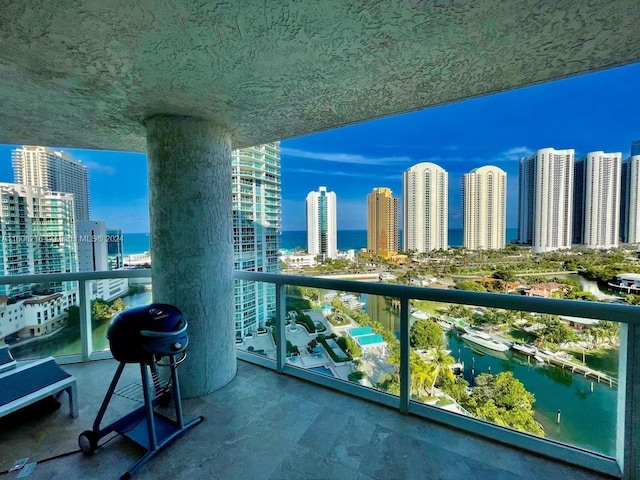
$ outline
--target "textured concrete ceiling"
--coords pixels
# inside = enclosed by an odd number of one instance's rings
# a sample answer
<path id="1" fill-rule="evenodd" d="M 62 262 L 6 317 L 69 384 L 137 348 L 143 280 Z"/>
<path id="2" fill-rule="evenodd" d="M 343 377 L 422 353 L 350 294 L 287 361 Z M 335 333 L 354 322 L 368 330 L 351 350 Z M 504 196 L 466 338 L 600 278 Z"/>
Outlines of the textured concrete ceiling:
<path id="1" fill-rule="evenodd" d="M 221 2 L 202 0 L 2 0 L 0 12 L 0 143 L 37 144 L 70 147 L 145 151 L 144 119 L 155 114 L 177 114 L 209 119 L 231 128 L 236 147 L 283 139 L 374 118 L 417 109 L 640 60 L 640 0 L 570 0 L 544 1 L 508 0 L 320 0 L 298 1 L 244 0 Z"/>

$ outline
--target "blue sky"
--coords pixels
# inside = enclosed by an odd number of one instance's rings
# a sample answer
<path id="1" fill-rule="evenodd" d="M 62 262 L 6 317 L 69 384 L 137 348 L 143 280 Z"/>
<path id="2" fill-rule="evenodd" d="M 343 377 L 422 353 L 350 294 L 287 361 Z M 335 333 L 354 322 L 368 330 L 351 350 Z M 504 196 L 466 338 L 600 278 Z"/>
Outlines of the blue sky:
<path id="1" fill-rule="evenodd" d="M 541 148 L 575 148 L 577 159 L 590 151 L 622 152 L 624 158 L 628 158 L 631 142 L 640 138 L 640 63 L 618 68 L 363 123 L 282 142 L 282 217 L 284 230 L 305 230 L 304 200 L 308 192 L 324 185 L 338 196 L 338 229 L 366 229 L 366 196 L 374 187 L 383 186 L 391 188 L 397 197 L 402 195 L 402 173 L 417 162 L 432 161 L 449 172 L 449 228 L 461 228 L 461 176 L 474 168 L 491 164 L 504 169 L 508 176 L 507 209 L 507 227 L 517 227 L 517 208 L 518 158 Z M 89 167 L 92 219 L 106 220 L 109 226 L 120 227 L 126 232 L 148 232 L 148 220 L 146 155 L 140 154 L 66 149 Z M 0 181 L 13 181 L 9 151 L 15 146 L 0 145 Z"/>

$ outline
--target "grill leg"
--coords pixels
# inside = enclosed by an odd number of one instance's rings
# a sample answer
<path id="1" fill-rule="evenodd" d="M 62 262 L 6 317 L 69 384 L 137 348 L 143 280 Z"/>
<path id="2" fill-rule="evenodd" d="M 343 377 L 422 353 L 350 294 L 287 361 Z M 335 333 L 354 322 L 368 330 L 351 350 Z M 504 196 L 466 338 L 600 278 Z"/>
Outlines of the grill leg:
<path id="1" fill-rule="evenodd" d="M 158 449 L 153 408 L 153 398 L 151 395 L 151 383 L 149 379 L 149 373 L 148 366 L 144 363 L 140 363 L 141 374 L 143 385 L 143 390 L 145 406 L 145 414 L 147 423 L 149 439 L 150 451 L 154 451 Z"/>

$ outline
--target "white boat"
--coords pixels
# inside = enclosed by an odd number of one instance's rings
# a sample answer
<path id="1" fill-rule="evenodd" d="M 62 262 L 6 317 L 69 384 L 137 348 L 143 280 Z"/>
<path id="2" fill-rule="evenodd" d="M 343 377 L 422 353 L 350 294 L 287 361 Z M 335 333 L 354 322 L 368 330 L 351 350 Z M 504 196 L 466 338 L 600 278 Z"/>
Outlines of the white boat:
<path id="1" fill-rule="evenodd" d="M 426 320 L 430 319 L 430 315 L 429 313 L 418 310 L 415 310 L 411 311 L 411 316 L 415 317 L 414 318 Z"/>
<path id="2" fill-rule="evenodd" d="M 357 300 L 357 297 L 353 294 L 348 293 L 344 293 L 339 295 L 340 300 L 344 302 L 345 303 L 347 303 L 351 301 Z"/>
<path id="3" fill-rule="evenodd" d="M 538 362 L 541 363 L 545 363 L 545 359 L 539 354 L 535 354 L 537 355 L 534 355 L 534 359 Z"/>
<path id="4" fill-rule="evenodd" d="M 483 332 L 473 332 L 471 333 L 466 333 L 460 336 L 462 339 L 474 344 L 479 345 L 488 349 L 497 351 L 502 352 L 509 350 L 509 346 L 505 344 L 492 339 L 489 335 L 483 333 Z M 478 334 L 482 333 L 482 335 Z"/>
<path id="5" fill-rule="evenodd" d="M 442 329 L 447 330 L 451 330 L 453 327 L 453 325 L 443 320 L 438 319 L 436 322 Z"/>
<path id="6" fill-rule="evenodd" d="M 348 302 L 347 305 L 350 309 L 355 310 L 362 308 L 367 304 L 365 303 L 354 299 Z"/>
<path id="7" fill-rule="evenodd" d="M 522 354 L 530 356 L 535 356 L 538 352 L 538 350 L 536 346 L 526 344 L 518 343 L 514 343 L 511 348 L 515 351 Z"/>

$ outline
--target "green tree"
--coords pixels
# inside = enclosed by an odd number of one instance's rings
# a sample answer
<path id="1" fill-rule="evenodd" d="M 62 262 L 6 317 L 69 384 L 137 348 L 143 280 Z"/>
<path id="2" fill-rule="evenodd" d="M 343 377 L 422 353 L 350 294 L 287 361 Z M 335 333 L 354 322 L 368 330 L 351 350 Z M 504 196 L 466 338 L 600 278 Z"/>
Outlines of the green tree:
<path id="1" fill-rule="evenodd" d="M 545 327 L 538 331 L 538 336 L 542 341 L 557 345 L 564 343 L 573 342 L 577 340 L 577 335 L 575 331 L 561 323 L 559 320 L 552 318 L 548 319 Z"/>
<path id="2" fill-rule="evenodd" d="M 437 379 L 440 373 L 452 380 L 455 378 L 450 367 L 455 363 L 454 358 L 441 348 L 437 348 L 432 356 L 430 363 L 433 378 L 430 391 L 433 395 Z"/>
<path id="3" fill-rule="evenodd" d="M 357 342 L 350 337 L 346 336 L 341 337 L 336 340 L 338 344 L 343 351 L 348 354 L 353 358 L 359 358 L 362 354 L 361 349 Z"/>
<path id="4" fill-rule="evenodd" d="M 456 281 L 454 288 L 456 289 L 469 291 L 473 291 L 486 292 L 486 288 L 482 285 L 474 281 L 468 280 L 462 280 L 460 281 Z"/>
<path id="5" fill-rule="evenodd" d="M 492 278 L 501 280 L 505 282 L 514 282 L 516 281 L 516 277 L 514 273 L 508 270 L 504 269 L 498 269 L 493 273 Z"/>
<path id="6" fill-rule="evenodd" d="M 411 327 L 410 332 L 410 347 L 423 349 L 436 348 L 444 348 L 444 342 L 442 329 L 432 320 L 417 319 Z"/>
<path id="7" fill-rule="evenodd" d="M 476 386 L 468 399 L 463 406 L 472 414 L 482 419 L 521 431 L 544 436 L 544 430 L 534 419 L 534 411 L 532 406 L 535 401 L 534 395 L 525 389 L 524 385 L 514 377 L 512 372 L 503 372 L 496 375 L 482 374 L 476 377 Z"/>
<path id="8" fill-rule="evenodd" d="M 116 298 L 112 303 L 110 309 L 113 314 L 117 313 L 126 309 L 127 307 L 122 298 Z"/>
<path id="9" fill-rule="evenodd" d="M 400 383 L 399 378 L 397 374 L 388 374 L 383 376 L 376 385 L 376 387 L 392 395 L 400 396 Z"/>
<path id="10" fill-rule="evenodd" d="M 445 308 L 443 312 L 444 314 L 453 318 L 457 318 L 470 319 L 473 314 L 472 309 L 463 305 L 457 304 L 452 304 Z"/>
<path id="11" fill-rule="evenodd" d="M 108 303 L 101 299 L 96 299 L 91 302 L 91 318 L 95 320 L 106 320 L 111 318 L 111 316 Z"/>
<path id="12" fill-rule="evenodd" d="M 628 304 L 633 305 L 640 305 L 640 295 L 636 294 L 629 294 L 625 296 L 625 300 Z"/>
<path id="13" fill-rule="evenodd" d="M 450 376 L 443 375 L 439 375 L 436 384 L 438 388 L 453 398 L 457 403 L 462 404 L 466 402 L 469 396 L 467 390 L 469 383 L 464 378 L 458 377 L 453 377 L 453 381 Z"/>
<path id="14" fill-rule="evenodd" d="M 600 301 L 593 293 L 585 291 L 581 291 L 571 290 L 566 296 L 567 299 L 571 299 L 587 301 Z"/>
<path id="15" fill-rule="evenodd" d="M 73 305 L 68 308 L 68 324 L 71 325 L 79 325 L 80 315 L 80 310 L 79 306 Z"/>

